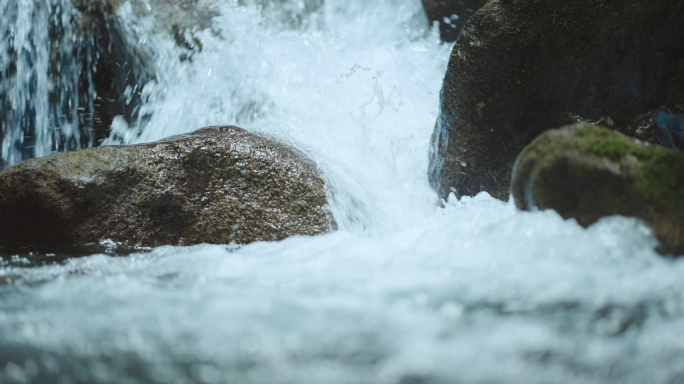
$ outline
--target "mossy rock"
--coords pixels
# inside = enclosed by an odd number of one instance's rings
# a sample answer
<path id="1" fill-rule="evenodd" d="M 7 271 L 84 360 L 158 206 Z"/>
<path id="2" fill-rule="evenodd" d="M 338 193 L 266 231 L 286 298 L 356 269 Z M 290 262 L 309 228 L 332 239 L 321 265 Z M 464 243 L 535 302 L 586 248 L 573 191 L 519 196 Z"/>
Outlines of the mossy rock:
<path id="1" fill-rule="evenodd" d="M 485 4 L 489 0 L 423 0 L 424 7 L 430 22 L 439 22 L 440 36 L 443 41 L 450 42 L 456 41 L 460 32 L 463 28 L 470 17 Z"/>
<path id="2" fill-rule="evenodd" d="M 469 19 L 452 52 L 440 97 L 440 111 L 431 147 L 429 177 L 432 185 L 443 198 L 452 190 L 461 195 L 474 195 L 483 190 L 502 200 L 508 200 L 511 167 L 520 151 L 544 130 L 578 122 L 590 122 L 651 143 L 659 143 L 653 121 L 656 114 L 665 110 L 684 111 L 684 0 L 491 0 Z"/>
<path id="3" fill-rule="evenodd" d="M 514 166 L 511 191 L 517 207 L 524 210 L 539 209 L 554 209 L 564 218 L 575 218 L 582 226 L 589 226 L 603 217 L 618 215 L 640 218 L 653 230 L 660 243 L 658 251 L 667 254 L 684 255 L 684 154 L 661 146 L 652 145 L 598 126 L 587 124 L 576 124 L 557 130 L 550 130 L 541 135 L 522 151 Z"/>
<path id="4" fill-rule="evenodd" d="M 273 241 L 296 235 L 316 235 L 331 231 L 334 225 L 327 207 L 325 184 L 317 168 L 302 154 L 286 146 L 232 126 L 205 128 L 190 134 L 172 137 L 155 143 L 126 146 L 110 146 L 57 154 L 25 161 L 0 172 L 0 246 L 10 248 L 38 245 L 50 246 L 87 244 L 107 239 L 133 246 L 186 245 L 201 243 L 226 244 L 232 242 L 242 244 L 258 241 Z"/>

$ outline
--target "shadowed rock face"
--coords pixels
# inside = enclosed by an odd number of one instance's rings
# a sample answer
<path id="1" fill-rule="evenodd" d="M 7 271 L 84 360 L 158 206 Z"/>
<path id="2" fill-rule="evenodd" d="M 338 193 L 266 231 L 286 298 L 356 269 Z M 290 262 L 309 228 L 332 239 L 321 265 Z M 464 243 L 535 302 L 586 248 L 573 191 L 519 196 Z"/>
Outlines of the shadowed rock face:
<path id="1" fill-rule="evenodd" d="M 315 235 L 331 231 L 334 225 L 328 211 L 324 182 L 315 166 L 301 154 L 285 146 L 247 132 L 240 128 L 229 126 L 205 128 L 187 135 L 176 136 L 154 143 L 129 146 L 109 146 L 59 154 L 28 160 L 7 169 L 0 174 L 0 245 L 4 247 L 19 247 L 33 245 L 85 244 L 110 239 L 131 245 L 154 246 L 167 244 L 184 245 L 203 243 L 243 243 L 278 240 L 294 235 Z"/>
<path id="2" fill-rule="evenodd" d="M 511 191 L 517 207 L 524 210 L 539 209 L 553 209 L 565 218 L 575 218 L 582 226 L 589 226 L 603 217 L 619 215 L 641 218 L 653 230 L 660 243 L 659 252 L 684 256 L 684 154 L 659 146 L 652 145 L 597 126 L 586 124 L 576 124 L 559 130 L 547 131 L 534 140 L 520 155 L 514 167 Z"/>
<path id="3" fill-rule="evenodd" d="M 653 116 L 664 110 L 682 110 L 684 103 L 684 2 L 680 0 L 544 0 L 491 0 L 472 17 L 461 33 L 452 53 L 440 97 L 440 111 L 432 141 L 429 175 L 432 186 L 445 198 L 452 189 L 461 195 L 473 195 L 483 190 L 502 200 L 507 200 L 512 165 L 520 151 L 544 130 L 579 121 L 591 122 L 652 143 L 657 142 Z"/>
<path id="4" fill-rule="evenodd" d="M 460 32 L 472 14 L 482 7 L 489 0 L 422 0 L 430 22 L 439 22 L 441 40 L 449 42 L 456 41 Z"/>

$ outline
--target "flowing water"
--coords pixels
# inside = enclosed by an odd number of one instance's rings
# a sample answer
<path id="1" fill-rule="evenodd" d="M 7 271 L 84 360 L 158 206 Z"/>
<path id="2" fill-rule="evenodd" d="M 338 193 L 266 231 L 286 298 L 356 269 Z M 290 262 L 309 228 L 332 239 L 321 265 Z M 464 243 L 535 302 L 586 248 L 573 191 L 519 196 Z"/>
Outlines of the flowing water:
<path id="1" fill-rule="evenodd" d="M 148 29 L 148 36 L 138 43 L 154 46 L 157 82 L 144 88 L 144 104 L 138 121 L 115 120 L 108 143 L 151 141 L 208 125 L 235 124 L 289 143 L 309 155 L 322 169 L 330 188 L 331 208 L 341 230 L 324 236 L 291 238 L 280 242 L 233 246 L 164 247 L 117 257 L 104 253 L 69 259 L 75 253 L 6 255 L 0 267 L 0 382 L 15 383 L 514 383 L 684 383 L 684 263 L 656 255 L 652 234 L 639 221 L 618 217 L 605 219 L 586 230 L 552 212 L 522 212 L 485 194 L 440 202 L 427 184 L 428 143 L 438 111 L 438 95 L 451 47 L 439 42 L 435 29 L 429 29 L 419 0 L 327 0 L 323 2 L 290 2 L 286 10 L 296 23 L 282 22 L 276 4 L 266 9 L 252 3 L 223 1 L 211 28 L 192 32 L 203 48 L 189 57 L 165 32 L 154 32 L 152 17 L 137 14 L 131 3 L 123 3 L 116 12 L 129 28 Z M 34 105 L 36 120 L 45 119 L 45 106 Z"/>

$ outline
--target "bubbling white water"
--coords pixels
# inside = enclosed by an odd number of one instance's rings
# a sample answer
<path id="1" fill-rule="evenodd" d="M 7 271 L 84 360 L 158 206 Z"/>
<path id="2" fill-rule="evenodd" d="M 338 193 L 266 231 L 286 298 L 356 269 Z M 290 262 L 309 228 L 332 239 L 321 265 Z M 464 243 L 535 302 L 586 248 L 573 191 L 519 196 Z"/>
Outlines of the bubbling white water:
<path id="1" fill-rule="evenodd" d="M 0 378 L 10 382 L 167 383 L 646 383 L 681 383 L 684 377 L 684 305 L 684 263 L 655 255 L 655 241 L 644 225 L 634 219 L 607 218 L 587 230 L 553 212 L 522 212 L 485 194 L 447 201 L 442 209 L 427 182 L 427 148 L 436 116 L 439 89 L 450 51 L 425 24 L 419 0 L 327 0 L 318 21 L 295 30 L 266 22 L 257 8 L 225 3 L 216 22 L 221 34 L 197 33 L 205 48 L 189 62 L 180 63 L 171 42 L 157 36 L 159 83 L 145 90 L 152 119 L 145 125 L 116 124 L 113 137 L 129 142 L 149 141 L 215 124 L 236 124 L 291 144 L 307 153 L 320 167 L 330 186 L 333 212 L 341 230 L 319 237 L 297 237 L 274 243 L 255 243 L 235 250 L 219 246 L 165 247 L 127 257 L 91 256 L 38 267 L 23 267 L 19 256 L 0 267 Z M 122 18 L 132 17 L 125 4 L 119 11 Z"/>
<path id="2" fill-rule="evenodd" d="M 426 183 L 428 141 L 436 118 L 438 93 L 450 50 L 449 46 L 440 44 L 437 34 L 427 34 L 427 22 L 420 1 L 383 1 L 371 2 L 326 1 L 324 5 L 322 22 L 302 30 L 283 29 L 279 24 L 267 25 L 256 8 L 223 4 L 222 17 L 215 21 L 220 37 L 209 31 L 196 35 L 203 41 L 204 51 L 190 62 L 180 63 L 173 49 L 159 63 L 165 76 L 152 97 L 157 101 L 147 106 L 153 118 L 143 127 L 129 127 L 119 121 L 115 124 L 114 137 L 123 137 L 126 143 L 150 141 L 211 125 L 236 124 L 292 144 L 314 159 L 326 175 L 335 203 L 333 209 L 339 225 L 344 229 L 379 232 L 395 229 L 413 222 L 434 211 L 437 199 Z"/>

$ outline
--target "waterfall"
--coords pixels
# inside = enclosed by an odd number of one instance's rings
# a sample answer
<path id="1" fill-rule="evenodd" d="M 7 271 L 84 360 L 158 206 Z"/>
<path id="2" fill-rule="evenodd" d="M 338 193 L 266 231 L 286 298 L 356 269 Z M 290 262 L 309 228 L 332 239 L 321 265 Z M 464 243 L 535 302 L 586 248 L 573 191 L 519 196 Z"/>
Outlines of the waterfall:
<path id="1" fill-rule="evenodd" d="M 144 47 L 137 43 L 135 34 L 120 25 L 111 5 L 104 1 L 40 0 L 0 0 L 0 8 L 5 16 L 0 31 L 0 93 L 4 96 L 0 101 L 0 126 L 1 132 L 0 167 L 5 167 L 29 158 L 43 156 L 53 152 L 80 149 L 99 145 L 102 140 L 109 135 L 109 128 L 114 117 L 120 115 L 129 122 L 137 118 L 141 88 L 154 77 Z"/>
<path id="2" fill-rule="evenodd" d="M 73 9 L 67 0 L 46 1 L 20 0 L 1 0 L 0 4 L 5 20 L 2 27 L 0 42 L 0 93 L 5 96 L 0 101 L 2 140 L 0 151 L 2 159 L 1 165 L 10 165 L 31 157 L 45 155 L 53 149 L 53 143 L 58 144 L 74 136 L 78 143 L 80 138 L 73 125 L 74 116 L 56 114 L 50 107 L 50 99 L 58 99 L 69 104 L 77 104 L 77 100 L 70 99 L 71 89 L 57 90 L 55 79 L 50 76 L 51 70 L 62 71 L 63 64 L 58 59 L 52 66 L 50 62 L 52 50 L 61 57 L 67 58 L 71 56 L 64 52 L 65 47 L 50 41 L 50 35 L 57 32 L 56 28 L 60 28 L 62 33 L 70 37 L 73 33 L 70 23 L 62 24 L 62 14 L 68 18 Z M 53 9 L 57 12 L 52 18 L 50 14 Z"/>

